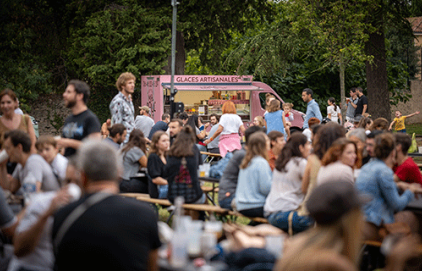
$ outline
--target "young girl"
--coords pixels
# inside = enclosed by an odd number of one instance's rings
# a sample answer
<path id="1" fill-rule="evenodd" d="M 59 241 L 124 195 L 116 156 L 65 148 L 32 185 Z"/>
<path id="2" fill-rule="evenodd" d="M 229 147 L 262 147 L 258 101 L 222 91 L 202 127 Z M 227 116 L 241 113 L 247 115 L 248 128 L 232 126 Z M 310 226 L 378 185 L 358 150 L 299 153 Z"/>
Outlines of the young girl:
<path id="1" fill-rule="evenodd" d="M 146 140 L 142 132 L 142 131 L 135 129 L 131 132 L 127 145 L 121 150 L 124 170 L 121 183 L 120 184 L 120 192 L 127 192 L 148 193 L 148 182 L 147 178 L 141 178 L 137 177 L 137 173 L 141 168 L 145 168 L 147 166 L 146 147 Z"/>
<path id="2" fill-rule="evenodd" d="M 340 120 L 340 124 L 342 124 L 342 117 L 340 108 L 337 104 L 336 106 L 335 99 L 332 97 L 331 96 L 328 100 L 327 115 L 328 118 L 332 120 L 331 121 L 338 123 L 339 118 Z"/>
<path id="3" fill-rule="evenodd" d="M 284 103 L 282 106 L 282 107 L 284 111 L 283 113 L 285 118 L 288 121 L 286 122 L 290 122 L 294 120 L 294 116 L 292 112 L 291 111 L 293 107 L 293 104 L 291 103 Z"/>
<path id="4" fill-rule="evenodd" d="M 168 185 L 167 180 L 163 178 L 166 161 L 166 155 L 170 145 L 169 137 L 166 132 L 162 131 L 157 131 L 153 136 L 151 142 L 147 165 L 148 173 L 151 178 L 152 184 L 151 184 L 151 189 L 149 189 L 150 196 L 153 198 L 158 198 L 162 199 L 167 197 Z"/>
<path id="5" fill-rule="evenodd" d="M 270 144 L 268 136 L 262 132 L 256 132 L 249 137 L 246 154 L 241 164 L 238 178 L 238 182 L 235 197 L 236 209 L 242 214 L 249 217 L 263 217 L 263 210 L 266 197 L 270 191 L 272 174 L 268 161 L 268 151 L 270 148 Z"/>
<path id="6" fill-rule="evenodd" d="M 283 115 L 283 110 L 280 109 L 280 101 L 278 100 L 272 100 L 268 108 L 268 112 L 269 113 L 265 114 L 265 119 L 267 127 L 267 134 L 272 131 L 276 130 L 284 134 L 287 132 L 287 137 L 291 136 L 290 135 L 289 131 L 285 129 L 286 127 L 286 121 L 284 116 Z"/>
<path id="7" fill-rule="evenodd" d="M 306 136 L 300 133 L 294 133 L 283 148 L 276 162 L 276 168 L 274 169 L 271 189 L 266 201 L 264 208 L 265 215 L 271 224 L 285 231 L 289 231 L 289 216 L 292 216 L 292 226 L 290 230 L 294 232 L 300 232 L 307 229 L 312 223 L 308 216 L 298 216 L 296 210 L 303 201 L 304 195 L 301 190 L 302 179 L 306 168 L 307 160 L 311 150 L 311 145 Z"/>
<path id="8" fill-rule="evenodd" d="M 261 116 L 257 116 L 254 118 L 253 125 L 256 126 L 261 127 L 265 127 L 265 121 L 263 117 Z"/>

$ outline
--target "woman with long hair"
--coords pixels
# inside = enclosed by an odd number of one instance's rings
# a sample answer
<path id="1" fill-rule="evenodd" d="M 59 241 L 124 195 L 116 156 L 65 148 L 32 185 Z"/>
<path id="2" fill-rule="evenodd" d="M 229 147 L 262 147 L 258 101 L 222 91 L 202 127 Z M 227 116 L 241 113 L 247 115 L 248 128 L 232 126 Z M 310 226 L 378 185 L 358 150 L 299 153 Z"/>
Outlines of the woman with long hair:
<path id="1" fill-rule="evenodd" d="M 327 108 L 327 117 L 332 121 L 336 123 L 338 123 L 338 120 L 340 120 L 340 126 L 342 123 L 342 118 L 340 106 L 336 105 L 335 99 L 334 97 L 330 97 L 327 102 L 329 106 Z"/>
<path id="2" fill-rule="evenodd" d="M 298 210 L 298 215 L 303 216 L 309 215 L 306 207 L 306 203 L 311 193 L 316 186 L 316 182 L 318 173 L 321 166 L 321 160 L 326 152 L 331 146 L 334 141 L 341 137 L 345 137 L 345 130 L 342 126 L 338 124 L 333 122 L 326 123 L 328 124 L 321 125 L 314 136 L 312 143 L 313 147 L 313 152 L 308 156 L 307 163 L 303 177 L 302 184 L 302 191 L 305 195 L 305 199 L 299 207 Z"/>
<path id="3" fill-rule="evenodd" d="M 375 137 L 375 149 L 374 147 L 375 158 L 361 168 L 361 171 L 356 181 L 356 186 L 359 192 L 371 196 L 372 200 L 364 206 L 364 212 L 366 217 L 366 221 L 364 229 L 364 238 L 374 240 L 380 239 L 379 231 L 383 225 L 393 223 L 396 221 L 395 217 L 403 210 L 414 197 L 414 192 L 421 193 L 420 185 L 406 185 L 406 190 L 401 194 L 399 194 L 397 185 L 394 181 L 394 174 L 392 170 L 395 162 L 396 151 L 395 148 L 395 141 L 393 135 L 388 133 L 383 133 Z M 402 221 L 410 227 L 413 225 L 408 221 Z"/>
<path id="4" fill-rule="evenodd" d="M 369 117 L 362 117 L 358 124 L 358 128 L 362 128 L 365 129 L 366 134 L 368 135 L 371 131 L 370 129 L 372 124 L 373 124 L 373 120 Z"/>
<path id="5" fill-rule="evenodd" d="M 265 127 L 265 121 L 263 117 L 261 116 L 256 116 L 253 121 L 253 126 L 264 127 Z"/>
<path id="6" fill-rule="evenodd" d="M 226 101 L 222 107 L 222 111 L 223 115 L 221 116 L 218 128 L 211 138 L 204 141 L 206 145 L 212 141 L 221 134 L 219 141 L 219 148 L 221 156 L 224 158 L 227 152 L 232 152 L 235 150 L 240 150 L 241 148 L 239 132 L 243 134 L 245 132 L 245 128 L 241 119 L 236 113 L 236 108 L 235 104 L 231 101 Z"/>
<path id="7" fill-rule="evenodd" d="M 270 104 L 268 108 L 268 112 L 265 116 L 266 126 L 267 130 L 267 134 L 272 131 L 275 130 L 280 132 L 284 134 L 287 132 L 287 139 L 290 135 L 289 131 L 286 126 L 286 121 L 283 112 L 280 107 L 280 101 L 275 99 L 270 102 Z"/>
<path id="8" fill-rule="evenodd" d="M 251 217 L 264 217 L 264 212 L 263 211 L 266 198 L 270 191 L 272 174 L 268 161 L 268 151 L 270 148 L 270 144 L 268 136 L 262 132 L 256 132 L 249 137 L 246 154 L 241 163 L 235 197 L 236 209 L 243 215 Z"/>
<path id="9" fill-rule="evenodd" d="M 147 159 L 146 152 L 147 154 L 146 140 L 143 133 L 139 129 L 134 129 L 131 133 L 129 137 L 129 141 L 120 151 L 123 163 L 123 171 L 122 180 L 120 184 L 120 192 L 129 192 L 148 193 L 148 182 L 147 178 L 141 178 L 137 176 L 139 171 L 147 166 Z"/>
<path id="10" fill-rule="evenodd" d="M 358 152 L 356 143 L 346 138 L 340 138 L 335 141 L 322 158 L 321 163 L 322 166 L 319 171 L 317 177 L 317 185 L 327 182 L 332 181 L 343 181 L 350 182 L 352 185 L 354 182 L 354 168 L 360 168 L 361 161 L 361 157 L 359 152 Z"/>
<path id="11" fill-rule="evenodd" d="M 16 114 L 14 110 L 18 108 L 18 100 L 16 94 L 12 90 L 8 89 L 4 89 L 0 94 L 0 107 L 1 111 L 0 124 L 0 147 L 2 148 L 3 143 L 4 139 L 4 134 L 9 131 L 18 129 L 24 131 L 30 136 L 32 144 L 32 151 L 36 151 L 35 149 L 36 137 L 34 128 L 31 119 L 28 115 L 24 115 Z"/>
<path id="12" fill-rule="evenodd" d="M 272 185 L 264 207 L 264 212 L 265 216 L 271 224 L 285 231 L 300 232 L 307 229 L 312 224 L 312 220 L 307 216 L 298 216 L 296 210 L 303 201 L 304 195 L 301 189 L 301 185 L 307 162 L 307 158 L 311 150 L 311 145 L 306 136 L 300 133 L 293 133 L 283 148 L 276 162 L 276 166 L 273 172 Z M 292 225 L 289 229 L 289 216 L 291 216 Z"/>
<path id="13" fill-rule="evenodd" d="M 167 198 L 168 184 L 167 179 L 163 178 L 164 174 L 165 166 L 167 162 L 166 157 L 170 144 L 169 136 L 166 132 L 162 131 L 157 131 L 153 136 L 151 140 L 149 153 L 148 158 L 147 166 L 148 174 L 151 179 L 151 183 L 149 185 L 149 193 L 152 198 Z"/>
<path id="14" fill-rule="evenodd" d="M 167 164 L 166 164 L 163 177 L 167 179 L 168 183 L 168 198 L 173 204 L 176 197 L 180 196 L 184 198 L 185 203 L 196 203 L 200 204 L 206 201 L 205 195 L 201 189 L 199 180 L 198 179 L 198 168 L 202 161 L 200 157 L 200 153 L 195 143 L 196 139 L 193 129 L 188 124 L 180 131 L 170 148 L 167 158 Z"/>

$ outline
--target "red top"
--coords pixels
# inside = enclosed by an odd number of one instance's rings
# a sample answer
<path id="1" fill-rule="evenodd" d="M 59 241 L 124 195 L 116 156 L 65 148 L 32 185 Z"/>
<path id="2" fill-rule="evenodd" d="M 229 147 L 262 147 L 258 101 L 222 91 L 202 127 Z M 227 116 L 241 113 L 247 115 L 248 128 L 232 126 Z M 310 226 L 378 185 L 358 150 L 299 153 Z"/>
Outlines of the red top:
<path id="1" fill-rule="evenodd" d="M 422 175 L 417 165 L 410 156 L 409 158 L 404 161 L 401 165 L 394 168 L 395 175 L 396 174 L 399 178 L 399 179 L 408 183 L 418 183 L 422 184 Z"/>
<path id="2" fill-rule="evenodd" d="M 270 167 L 272 171 L 274 170 L 275 166 L 275 162 L 277 158 L 274 154 L 271 149 L 268 151 L 269 163 Z"/>

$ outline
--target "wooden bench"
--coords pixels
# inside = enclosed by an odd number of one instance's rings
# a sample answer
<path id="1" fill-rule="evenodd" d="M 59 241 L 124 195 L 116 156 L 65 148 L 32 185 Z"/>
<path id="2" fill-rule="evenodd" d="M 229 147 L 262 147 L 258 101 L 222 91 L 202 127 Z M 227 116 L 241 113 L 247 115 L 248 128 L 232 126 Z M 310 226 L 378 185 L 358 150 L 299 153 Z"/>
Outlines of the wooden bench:
<path id="1" fill-rule="evenodd" d="M 255 222 L 267 224 L 269 223 L 267 219 L 260 217 L 249 217 L 245 216 L 240 213 L 236 211 L 229 211 L 229 215 L 239 217 L 244 217 L 249 219 Z"/>
<path id="2" fill-rule="evenodd" d="M 208 157 L 204 160 L 205 161 L 203 162 L 208 161 L 208 163 L 211 163 L 214 159 L 221 158 L 221 155 L 219 154 L 207 152 L 201 151 L 200 153 L 201 155 L 205 155 Z"/>

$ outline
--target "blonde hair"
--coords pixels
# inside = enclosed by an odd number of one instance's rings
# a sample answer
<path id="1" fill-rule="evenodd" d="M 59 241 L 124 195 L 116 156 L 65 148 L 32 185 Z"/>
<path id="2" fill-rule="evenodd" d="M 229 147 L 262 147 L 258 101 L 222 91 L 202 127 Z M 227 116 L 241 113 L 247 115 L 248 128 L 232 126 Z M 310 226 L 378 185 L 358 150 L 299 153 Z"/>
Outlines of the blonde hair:
<path id="1" fill-rule="evenodd" d="M 288 108 L 292 109 L 294 105 L 291 103 L 284 103 L 282 106 L 283 109 Z"/>
<path id="2" fill-rule="evenodd" d="M 257 116 L 256 115 L 255 120 L 256 118 L 259 123 L 259 126 L 262 127 L 266 126 L 265 125 L 265 121 L 263 117 L 261 116 Z"/>
<path id="3" fill-rule="evenodd" d="M 248 167 L 251 160 L 256 156 L 260 156 L 267 160 L 268 162 L 268 154 L 266 142 L 266 134 L 263 132 L 255 132 L 249 137 L 247 145 L 247 149 L 246 154 L 244 158 L 241 163 L 240 168 L 244 169 Z"/>
<path id="4" fill-rule="evenodd" d="M 136 78 L 133 74 L 129 72 L 124 72 L 126 73 L 122 73 L 117 80 L 116 85 L 117 89 L 120 91 L 122 91 L 122 87 L 126 84 L 126 82 L 133 79 L 134 80 L 136 80 Z"/>
<path id="5" fill-rule="evenodd" d="M 361 246 L 361 230 L 363 223 L 363 218 L 360 208 L 355 208 L 342 216 L 339 220 L 329 225 L 319 225 L 315 228 L 309 230 L 301 237 L 306 239 L 297 246 L 292 245 L 292 249 L 287 251 L 286 255 L 277 263 L 275 270 L 285 271 L 294 270 L 336 270 L 334 269 L 325 269 L 320 266 L 322 265 L 312 265 L 308 260 L 323 250 L 337 252 L 341 259 L 342 255 L 351 262 L 350 263 L 357 267 L 359 262 L 359 253 Z M 336 254 L 333 253 L 334 258 Z"/>
<path id="6" fill-rule="evenodd" d="M 271 100 L 271 101 L 267 109 L 267 111 L 270 113 L 275 112 L 279 110 L 280 110 L 280 101 L 275 99 L 276 100 Z"/>

